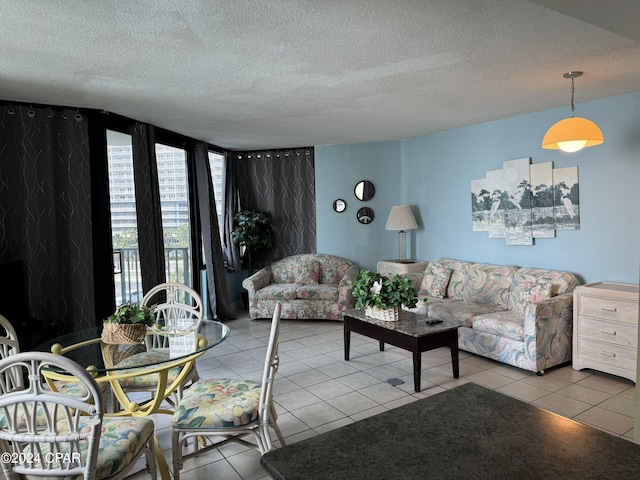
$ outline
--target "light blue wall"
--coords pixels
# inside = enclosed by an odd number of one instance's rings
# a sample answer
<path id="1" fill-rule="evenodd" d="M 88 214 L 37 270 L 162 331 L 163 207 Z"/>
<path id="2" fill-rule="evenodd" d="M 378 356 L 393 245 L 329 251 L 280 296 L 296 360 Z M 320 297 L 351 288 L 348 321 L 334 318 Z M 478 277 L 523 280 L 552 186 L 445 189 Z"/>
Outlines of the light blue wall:
<path id="1" fill-rule="evenodd" d="M 374 269 L 378 260 L 391 256 L 397 241 L 397 233 L 384 230 L 390 208 L 398 202 L 400 197 L 401 171 L 401 142 L 382 142 L 376 143 L 315 147 L 316 189 L 317 253 L 328 253 L 353 260 L 364 268 Z M 377 189 L 373 198 L 366 202 L 359 201 L 354 194 L 354 186 L 361 180 L 370 180 Z M 356 212 L 363 207 L 370 207 L 374 212 L 374 219 L 372 223 L 365 225 L 359 223 L 356 218 Z M 345 200 L 348 208 L 342 213 L 333 212 L 333 201 L 339 198 Z"/>
<path id="2" fill-rule="evenodd" d="M 374 268 L 378 259 L 397 257 L 397 233 L 383 230 L 391 205 L 408 202 L 415 211 L 420 228 L 409 233 L 408 248 L 413 258 L 428 259 L 443 256 L 468 260 L 568 270 L 577 274 L 584 283 L 602 280 L 637 284 L 640 265 L 640 215 L 635 208 L 638 202 L 634 194 L 640 189 L 640 92 L 576 105 L 576 115 L 594 120 L 604 132 L 605 144 L 572 154 L 542 149 L 539 144 L 547 128 L 568 114 L 568 107 L 514 117 L 395 142 L 315 147 L 318 251 L 350 258 L 366 268 Z M 532 164 L 552 161 L 557 168 L 577 165 L 579 170 L 581 227 L 578 231 L 558 231 L 555 239 L 537 239 L 534 246 L 506 246 L 504 239 L 489 239 L 486 232 L 473 232 L 471 226 L 470 183 L 472 179 L 484 178 L 488 170 L 501 169 L 503 161 L 531 156 Z M 354 218 L 358 203 L 352 192 L 354 184 L 363 177 L 372 180 L 376 187 L 376 195 L 370 204 L 377 216 L 372 225 L 360 226 Z M 349 207 L 346 213 L 338 214 L 330 210 L 334 198 L 346 198 Z"/>

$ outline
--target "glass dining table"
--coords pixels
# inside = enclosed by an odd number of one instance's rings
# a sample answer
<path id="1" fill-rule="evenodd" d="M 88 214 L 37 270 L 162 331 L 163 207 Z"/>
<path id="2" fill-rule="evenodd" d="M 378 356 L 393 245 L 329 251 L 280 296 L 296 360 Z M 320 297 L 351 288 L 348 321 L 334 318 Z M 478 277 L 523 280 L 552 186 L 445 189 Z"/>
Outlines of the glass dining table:
<path id="1" fill-rule="evenodd" d="M 101 339 L 102 327 L 95 327 L 59 336 L 37 346 L 36 350 L 50 352 L 63 355 L 73 360 L 91 372 L 98 383 L 108 383 L 117 399 L 122 409 L 109 415 L 141 417 L 155 413 L 172 413 L 172 411 L 161 407 L 162 402 L 175 391 L 194 365 L 194 361 L 208 350 L 224 341 L 229 335 L 229 328 L 221 322 L 206 320 L 201 320 L 195 329 L 167 331 L 157 326 L 148 327 L 146 341 L 134 344 L 116 344 L 106 343 Z M 122 389 L 120 381 L 127 378 L 142 376 L 149 374 L 158 374 L 156 391 L 150 400 L 141 404 L 129 399 Z M 74 381 L 62 372 L 49 371 L 46 380 L 55 388 L 54 380 L 69 382 Z M 180 373 L 176 375 L 174 370 L 169 377 L 169 370 L 180 368 Z M 163 339 L 158 344 L 158 338 Z"/>
<path id="2" fill-rule="evenodd" d="M 50 352 L 66 356 L 87 369 L 99 384 L 109 385 L 120 406 L 118 410 L 104 415 L 142 417 L 157 413 L 173 414 L 173 410 L 162 406 L 164 401 L 172 394 L 195 366 L 196 360 L 208 350 L 224 341 L 229 336 L 230 330 L 226 325 L 218 321 L 202 320 L 192 329 L 167 331 L 157 325 L 148 328 L 144 343 L 122 344 L 105 343 L 101 338 L 103 327 L 95 327 L 59 336 L 37 346 L 35 350 Z M 121 383 L 123 379 L 142 376 L 156 373 L 157 379 L 155 391 L 149 400 L 139 403 L 130 399 L 123 390 Z M 73 378 L 63 372 L 50 370 L 43 372 L 51 389 L 56 389 L 56 381 L 73 382 Z M 162 479 L 170 479 L 168 465 L 156 438 L 155 445 L 159 473 Z"/>

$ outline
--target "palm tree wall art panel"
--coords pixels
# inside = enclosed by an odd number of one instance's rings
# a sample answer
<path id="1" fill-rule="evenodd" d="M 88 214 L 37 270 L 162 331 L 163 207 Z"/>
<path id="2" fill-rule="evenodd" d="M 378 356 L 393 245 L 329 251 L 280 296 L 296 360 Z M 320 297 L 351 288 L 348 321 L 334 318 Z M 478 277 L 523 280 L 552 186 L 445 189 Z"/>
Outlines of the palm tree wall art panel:
<path id="1" fill-rule="evenodd" d="M 555 230 L 576 230 L 580 228 L 579 188 L 578 181 L 578 170 L 577 166 L 553 169 L 554 187 L 554 206 Z"/>
<path id="2" fill-rule="evenodd" d="M 487 189 L 487 181 L 485 177 L 484 179 L 472 180 L 471 185 L 472 217 L 472 225 L 473 231 L 488 231 L 488 217 L 491 206 L 491 202 L 490 193 Z"/>
<path id="3" fill-rule="evenodd" d="M 504 206 L 506 202 L 506 186 L 503 170 L 487 171 L 487 186 L 490 193 L 491 204 L 488 219 L 488 226 L 489 238 L 506 238 L 504 215 Z"/>
<path id="4" fill-rule="evenodd" d="M 505 238 L 506 245 L 534 245 L 534 238 L 554 238 L 557 230 L 575 230 L 580 228 L 580 216 L 578 170 L 577 166 L 554 169 L 552 161 L 533 165 L 530 158 L 503 161 L 503 169 L 487 171 L 486 178 L 471 180 L 472 226 L 473 231 L 487 231 L 489 238 Z"/>
<path id="5" fill-rule="evenodd" d="M 534 238 L 551 238 L 555 237 L 554 197 L 553 190 L 553 162 L 544 162 L 546 163 L 534 164 L 530 166 L 531 181 L 533 234 Z"/>
<path id="6" fill-rule="evenodd" d="M 529 166 L 531 161 L 529 157 L 520 159 L 503 162 L 503 171 L 505 186 L 505 194 L 506 201 L 504 206 L 505 212 L 505 227 L 506 241 L 507 245 L 532 245 L 533 241 L 531 213 L 531 187 Z"/>

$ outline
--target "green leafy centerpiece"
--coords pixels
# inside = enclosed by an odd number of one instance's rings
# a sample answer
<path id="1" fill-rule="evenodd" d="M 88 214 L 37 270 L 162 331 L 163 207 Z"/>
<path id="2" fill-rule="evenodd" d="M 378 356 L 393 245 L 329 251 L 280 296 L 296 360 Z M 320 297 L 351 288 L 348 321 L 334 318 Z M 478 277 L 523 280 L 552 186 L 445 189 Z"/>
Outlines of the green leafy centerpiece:
<path id="1" fill-rule="evenodd" d="M 353 288 L 353 295 L 356 300 L 356 308 L 365 310 L 366 315 L 382 320 L 395 321 L 399 319 L 401 305 L 411 308 L 415 307 L 418 299 L 416 290 L 410 278 L 399 275 L 384 276 L 378 273 L 367 270 L 361 270 L 356 277 Z"/>
<path id="2" fill-rule="evenodd" d="M 117 308 L 116 312 L 104 320 L 103 331 L 101 337 L 103 342 L 109 344 L 134 344 L 142 342 L 146 335 L 147 327 L 152 326 L 155 321 L 155 306 L 141 306 L 135 303 L 126 303 L 121 305 Z"/>

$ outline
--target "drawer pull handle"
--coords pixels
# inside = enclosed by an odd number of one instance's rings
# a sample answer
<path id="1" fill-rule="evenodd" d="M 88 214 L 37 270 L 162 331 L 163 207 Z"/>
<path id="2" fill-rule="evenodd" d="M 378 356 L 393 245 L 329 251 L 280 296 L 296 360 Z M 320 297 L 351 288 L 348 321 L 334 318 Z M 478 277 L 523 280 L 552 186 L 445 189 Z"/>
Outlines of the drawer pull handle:
<path id="1" fill-rule="evenodd" d="M 601 329 L 601 333 L 611 335 L 615 335 L 618 333 L 614 330 L 609 330 Z"/>
<path id="2" fill-rule="evenodd" d="M 602 310 L 612 312 L 616 312 L 617 310 L 617 308 L 613 306 L 608 306 L 604 305 L 600 307 L 601 309 Z"/>
<path id="3" fill-rule="evenodd" d="M 606 356 L 615 357 L 616 357 L 616 354 L 615 353 L 602 351 L 601 354 Z"/>

